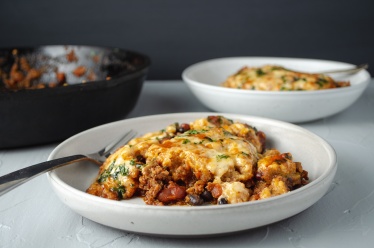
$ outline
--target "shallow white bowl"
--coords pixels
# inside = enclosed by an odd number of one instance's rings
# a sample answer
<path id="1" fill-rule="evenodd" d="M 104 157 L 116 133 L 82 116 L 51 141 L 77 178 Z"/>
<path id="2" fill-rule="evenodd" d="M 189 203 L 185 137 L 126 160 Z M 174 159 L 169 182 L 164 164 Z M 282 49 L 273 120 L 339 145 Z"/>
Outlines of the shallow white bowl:
<path id="1" fill-rule="evenodd" d="M 195 96 L 205 105 L 214 111 L 253 115 L 297 123 L 310 121 L 330 116 L 340 112 L 354 103 L 361 95 L 370 81 L 370 74 L 365 70 L 353 75 L 340 75 L 333 77 L 338 80 L 345 81 L 350 81 L 351 87 L 314 91 L 283 91 L 279 92 L 246 90 L 229 88 L 219 86 L 225 81 L 227 77 L 235 73 L 244 66 L 261 66 L 267 64 L 280 65 L 292 70 L 307 72 L 318 72 L 335 69 L 341 69 L 350 68 L 355 65 L 339 62 L 322 60 L 290 58 L 256 57 L 233 57 L 231 58 L 221 58 L 204 61 L 193 65 L 185 69 L 182 74 L 182 78 Z"/>
<path id="2" fill-rule="evenodd" d="M 79 214 L 98 223 L 123 230 L 145 234 L 175 236 L 201 236 L 235 232 L 266 225 L 292 216 L 306 209 L 319 200 L 328 191 L 337 169 L 337 160 L 335 150 L 320 137 L 302 128 L 295 125 L 265 118 L 231 114 L 220 114 L 234 120 L 245 122 L 258 128 L 267 134 L 267 147 L 277 147 L 281 152 L 291 152 L 295 160 L 302 162 L 304 169 L 308 171 L 311 182 L 307 185 L 301 188 L 283 195 L 259 201 L 236 204 L 207 206 L 154 206 L 146 205 L 141 198 L 119 201 L 109 200 L 85 193 L 85 191 L 95 178 L 98 172 L 98 166 L 87 162 L 63 167 L 48 173 L 48 179 L 54 190 L 63 203 Z M 65 141 L 55 148 L 48 160 L 74 154 L 91 152 L 99 149 L 126 130 L 133 129 L 138 131 L 139 135 L 152 131 L 159 130 L 172 123 L 179 122 L 179 123 L 188 122 L 217 113 L 182 113 L 178 114 L 159 115 L 129 119 L 100 126 L 78 134 Z"/>

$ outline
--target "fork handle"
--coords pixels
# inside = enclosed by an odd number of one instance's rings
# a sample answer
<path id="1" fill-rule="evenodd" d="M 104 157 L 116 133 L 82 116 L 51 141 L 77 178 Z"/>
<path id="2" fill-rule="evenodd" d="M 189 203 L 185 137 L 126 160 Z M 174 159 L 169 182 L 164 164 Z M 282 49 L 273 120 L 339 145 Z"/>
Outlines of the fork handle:
<path id="1" fill-rule="evenodd" d="M 8 192 L 26 182 L 44 173 L 65 165 L 88 159 L 85 155 L 73 155 L 48 161 L 40 163 L 21 169 L 0 177 L 0 196 Z"/>

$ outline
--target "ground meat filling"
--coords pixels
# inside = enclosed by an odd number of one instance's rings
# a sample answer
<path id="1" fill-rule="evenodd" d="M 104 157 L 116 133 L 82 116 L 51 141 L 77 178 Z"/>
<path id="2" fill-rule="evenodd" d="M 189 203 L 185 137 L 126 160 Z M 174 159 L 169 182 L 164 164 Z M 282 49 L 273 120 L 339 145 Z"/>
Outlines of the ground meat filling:
<path id="1" fill-rule="evenodd" d="M 156 163 L 152 163 L 154 164 L 146 166 L 142 171 L 142 175 L 139 178 L 139 187 L 144 193 L 144 200 L 146 204 L 157 205 L 157 197 L 160 192 L 164 187 L 168 185 L 168 183 L 171 179 L 170 173 L 164 168 Z"/>

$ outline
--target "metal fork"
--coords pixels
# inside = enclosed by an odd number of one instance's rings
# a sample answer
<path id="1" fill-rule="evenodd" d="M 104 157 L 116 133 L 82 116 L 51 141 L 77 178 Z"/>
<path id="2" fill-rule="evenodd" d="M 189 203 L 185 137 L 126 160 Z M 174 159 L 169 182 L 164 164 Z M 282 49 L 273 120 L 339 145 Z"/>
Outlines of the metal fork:
<path id="1" fill-rule="evenodd" d="M 0 196 L 8 192 L 26 182 L 44 173 L 66 165 L 67 165 L 81 161 L 86 160 L 93 162 L 99 165 L 101 165 L 109 155 L 123 145 L 130 141 L 136 135 L 136 131 L 130 130 L 119 139 L 113 141 L 104 147 L 100 150 L 94 153 L 82 155 L 78 154 L 51 160 L 30 166 L 10 173 L 6 175 L 0 177 Z"/>
<path id="2" fill-rule="evenodd" d="M 353 74 L 365 69 L 368 69 L 369 65 L 367 64 L 362 64 L 357 66 L 356 66 L 352 68 L 346 69 L 329 70 L 327 71 L 314 72 L 314 73 L 323 74 L 335 74 L 342 73 L 349 74 Z"/>

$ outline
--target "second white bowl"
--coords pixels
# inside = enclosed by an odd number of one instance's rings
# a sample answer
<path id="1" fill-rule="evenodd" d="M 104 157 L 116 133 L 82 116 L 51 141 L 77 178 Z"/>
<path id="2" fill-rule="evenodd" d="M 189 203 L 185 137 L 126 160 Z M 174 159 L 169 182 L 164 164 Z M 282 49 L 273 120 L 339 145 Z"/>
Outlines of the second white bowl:
<path id="1" fill-rule="evenodd" d="M 267 64 L 279 65 L 293 70 L 313 73 L 327 70 L 351 68 L 355 65 L 346 63 L 333 61 L 310 59 L 264 57 L 234 57 L 230 58 L 221 58 L 204 61 L 193 65 L 185 69 L 182 74 L 182 78 L 194 95 L 205 105 L 214 111 L 253 115 L 297 123 L 315 120 L 337 114 L 352 105 L 361 95 L 370 81 L 370 74 L 365 70 L 353 75 L 336 78 L 337 80 L 350 82 L 352 86 L 341 88 L 313 91 L 292 91 L 285 92 L 261 91 L 237 89 L 222 87 L 221 84 L 225 81 L 227 77 L 235 73 L 244 66 L 261 66 Z"/>

